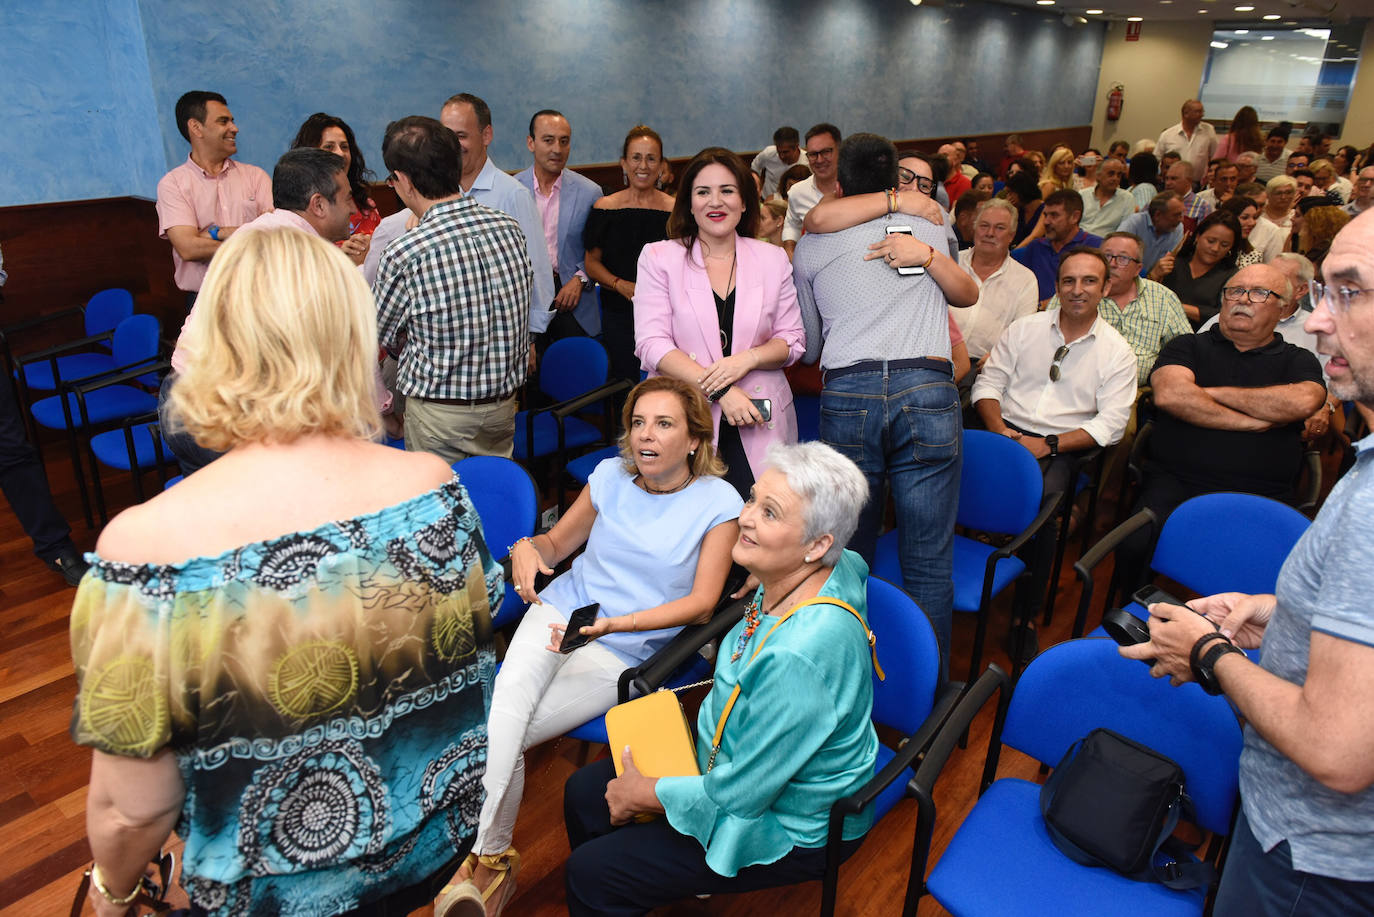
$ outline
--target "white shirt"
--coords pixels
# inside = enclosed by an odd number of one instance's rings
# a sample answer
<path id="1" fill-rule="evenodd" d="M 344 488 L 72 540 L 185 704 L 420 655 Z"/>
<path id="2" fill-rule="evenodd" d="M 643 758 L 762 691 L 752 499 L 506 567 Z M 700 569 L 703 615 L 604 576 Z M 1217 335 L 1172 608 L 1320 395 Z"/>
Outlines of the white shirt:
<path id="1" fill-rule="evenodd" d="M 796 241 L 800 239 L 803 233 L 803 222 L 805 216 L 821 199 L 823 195 L 816 187 L 813 175 L 791 186 L 788 193 L 788 210 L 782 234 L 782 241 Z"/>
<path id="2" fill-rule="evenodd" d="M 779 156 L 775 145 L 769 145 L 759 152 L 752 161 L 751 170 L 763 177 L 762 194 L 764 199 L 771 198 L 776 191 L 779 181 L 783 173 L 795 165 L 808 165 L 805 149 L 799 151 L 797 162 L 791 164 L 785 163 Z"/>
<path id="3" fill-rule="evenodd" d="M 1159 135 L 1154 153 L 1157 159 L 1162 158 L 1166 152 L 1178 152 L 1182 160 L 1189 162 L 1193 168 L 1193 181 L 1200 181 L 1205 175 L 1208 164 L 1214 156 L 1218 141 L 1214 128 L 1209 123 L 1202 121 L 1195 127 L 1191 139 L 1186 135 L 1181 122 L 1169 127 Z"/>
<path id="4" fill-rule="evenodd" d="M 1268 263 L 1278 254 L 1282 252 L 1287 233 L 1268 219 L 1260 218 L 1252 229 L 1248 239 L 1253 248 L 1261 253 L 1263 262 Z"/>
<path id="5" fill-rule="evenodd" d="M 1019 428 L 1041 434 L 1062 434 L 1082 427 L 1100 447 L 1121 440 L 1136 396 L 1137 361 L 1131 347 L 1120 334 L 1099 316 L 1086 334 L 1069 344 L 1069 351 L 1061 363 L 1060 381 L 1051 381 L 1049 374 L 1056 350 L 1065 344 L 1058 320 L 1062 312 L 1056 309 L 1019 318 L 1006 330 L 994 348 L 971 390 L 972 402 L 990 398 L 999 401 L 1003 419 Z"/>
<path id="6" fill-rule="evenodd" d="M 1111 199 L 1104 205 L 1099 202 L 1095 188 L 1080 191 L 1084 207 L 1079 229 L 1094 235 L 1102 236 L 1115 231 L 1124 219 L 1136 211 L 1135 199 L 1131 192 L 1120 188 L 1116 190 Z"/>
<path id="7" fill-rule="evenodd" d="M 1038 306 L 1038 283 L 1033 272 L 1008 255 L 1002 264 L 984 282 L 972 267 L 973 248 L 958 251 L 957 262 L 979 287 L 979 296 L 975 304 L 966 308 L 951 308 L 950 312 L 964 337 L 971 359 L 977 360 L 992 350 L 1005 329 L 1018 318 L 1035 313 Z"/>

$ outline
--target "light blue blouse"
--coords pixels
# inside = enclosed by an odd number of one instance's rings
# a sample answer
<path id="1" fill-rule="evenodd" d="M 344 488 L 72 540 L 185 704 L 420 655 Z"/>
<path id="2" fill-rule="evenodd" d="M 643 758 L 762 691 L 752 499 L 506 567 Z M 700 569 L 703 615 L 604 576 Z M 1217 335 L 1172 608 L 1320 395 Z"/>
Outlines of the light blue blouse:
<path id="1" fill-rule="evenodd" d="M 614 617 L 652 608 L 688 595 L 693 587 L 703 537 L 718 524 L 738 518 L 743 503 L 734 488 L 719 477 L 700 477 L 679 493 L 651 494 L 638 487 L 617 456 L 598 463 L 588 480 L 591 500 L 597 514 L 584 552 L 573 562 L 572 568 L 540 591 L 540 597 L 565 614 L 593 602 L 600 603 L 599 617 Z M 630 667 L 640 663 L 670 641 L 680 628 L 612 633 L 598 638 L 598 643 L 612 651 Z"/>
<path id="2" fill-rule="evenodd" d="M 804 607 L 777 629 L 751 664 L 754 649 L 777 619 L 765 615 L 737 663 L 729 657 L 746 623 L 742 620 L 722 641 L 712 689 L 699 709 L 696 751 L 700 768 L 705 771 L 718 718 L 736 683 L 741 685 L 741 694 L 728 720 L 714 769 L 700 777 L 659 778 L 655 790 L 672 827 L 704 844 L 707 865 L 719 875 L 733 876 L 746 866 L 776 862 L 796 847 L 821 847 L 825 843 L 832 802 L 859 789 L 873 775 L 878 743 L 872 723 L 872 659 L 864 630 L 848 611 L 832 604 Z M 866 595 L 867 566 L 857 554 L 846 550 L 819 593 L 847 601 L 867 620 Z M 862 837 L 872 824 L 872 810 L 845 819 L 844 839 Z"/>

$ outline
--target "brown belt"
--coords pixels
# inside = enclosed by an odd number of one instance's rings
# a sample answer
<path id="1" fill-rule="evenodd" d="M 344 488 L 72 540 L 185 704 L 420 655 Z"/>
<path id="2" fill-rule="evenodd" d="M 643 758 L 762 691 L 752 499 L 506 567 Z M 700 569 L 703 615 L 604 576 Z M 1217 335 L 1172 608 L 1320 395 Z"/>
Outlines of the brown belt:
<path id="1" fill-rule="evenodd" d="M 477 406 L 498 403 L 514 397 L 514 393 L 475 399 L 449 399 L 413 396 L 419 400 L 431 403 L 448 406 Z"/>

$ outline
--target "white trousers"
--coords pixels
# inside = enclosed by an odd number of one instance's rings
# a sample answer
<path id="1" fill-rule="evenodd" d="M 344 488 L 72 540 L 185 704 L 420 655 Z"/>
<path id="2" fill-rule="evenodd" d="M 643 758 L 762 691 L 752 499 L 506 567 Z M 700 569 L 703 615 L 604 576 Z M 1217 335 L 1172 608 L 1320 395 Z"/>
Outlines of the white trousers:
<path id="1" fill-rule="evenodd" d="M 561 735 L 606 712 L 616 703 L 618 677 L 628 667 L 619 657 L 595 641 L 564 655 L 548 650 L 551 624 L 566 625 L 566 617 L 548 603 L 531 605 L 517 628 L 495 681 L 488 723 L 488 759 L 483 783 L 486 791 L 474 851 L 480 854 L 500 854 L 510 847 L 524 785 L 524 752 L 531 747 Z"/>

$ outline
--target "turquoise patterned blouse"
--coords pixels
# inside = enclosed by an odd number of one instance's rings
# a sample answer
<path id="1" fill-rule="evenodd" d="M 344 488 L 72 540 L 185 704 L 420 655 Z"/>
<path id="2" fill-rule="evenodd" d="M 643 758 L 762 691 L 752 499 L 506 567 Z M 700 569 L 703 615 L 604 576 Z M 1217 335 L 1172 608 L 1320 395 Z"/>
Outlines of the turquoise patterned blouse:
<path id="1" fill-rule="evenodd" d="M 175 753 L 186 790 L 177 832 L 185 841 L 182 881 L 192 901 L 214 915 L 277 913 L 296 916 L 338 914 L 420 881 L 471 843 L 483 798 L 487 718 L 494 672 L 490 620 L 503 589 L 502 572 L 485 545 L 476 513 L 458 480 L 381 511 L 174 565 L 127 565 L 90 556 L 93 564 L 76 597 L 69 627 L 79 689 L 70 730 L 75 742 L 115 755 L 147 758 L 167 746 Z"/>

